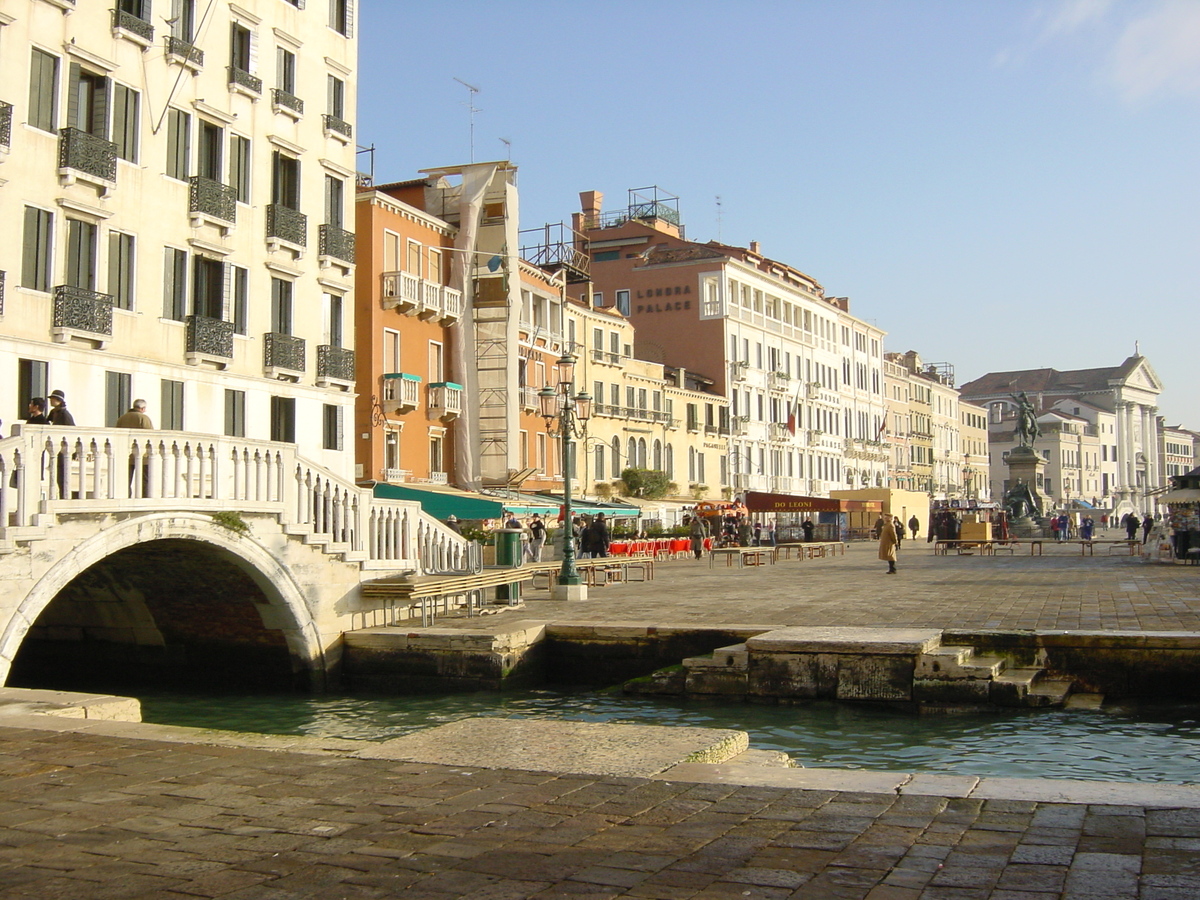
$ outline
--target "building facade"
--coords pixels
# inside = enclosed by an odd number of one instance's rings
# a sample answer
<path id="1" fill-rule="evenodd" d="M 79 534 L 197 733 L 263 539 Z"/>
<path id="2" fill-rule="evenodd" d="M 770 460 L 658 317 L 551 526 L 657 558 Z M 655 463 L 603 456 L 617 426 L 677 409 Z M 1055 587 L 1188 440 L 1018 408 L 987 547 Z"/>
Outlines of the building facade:
<path id="1" fill-rule="evenodd" d="M 886 483 L 887 457 L 879 442 L 884 416 L 882 332 L 851 315 L 845 298 L 827 298 L 822 286 L 806 274 L 763 255 L 755 242 L 746 248 L 685 240 L 675 198 L 655 188 L 632 192 L 626 209 L 605 214 L 599 191 L 581 193 L 582 212 L 574 218 L 575 230 L 584 234 L 591 258 L 592 305 L 615 308 L 630 319 L 638 334 L 634 355 L 703 376 L 728 403 L 728 440 L 717 482 L 731 485 L 736 493 L 752 490 L 824 496 L 833 488 Z M 720 438 L 723 424 L 719 419 L 696 424 Z"/>
<path id="2" fill-rule="evenodd" d="M 3 417 L 24 417 L 29 398 L 63 390 L 80 424 L 110 425 L 140 397 L 160 428 L 296 442 L 308 457 L 347 478 L 354 470 L 346 427 L 352 419 L 355 365 L 350 336 L 355 237 L 347 227 L 355 174 L 353 134 L 355 43 L 349 5 L 253 0 L 234 5 L 178 0 L 152 17 L 150 0 L 105 4 L 67 0 L 14 0 L 0 10 L 0 192 L 7 214 L 0 218 L 0 365 L 10 386 Z"/>

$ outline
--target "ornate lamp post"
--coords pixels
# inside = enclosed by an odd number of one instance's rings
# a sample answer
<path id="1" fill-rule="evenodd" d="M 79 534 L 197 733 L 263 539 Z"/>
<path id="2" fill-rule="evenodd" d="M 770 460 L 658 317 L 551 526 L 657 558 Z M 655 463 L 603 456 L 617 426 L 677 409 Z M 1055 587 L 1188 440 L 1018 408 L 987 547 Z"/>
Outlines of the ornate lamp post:
<path id="1" fill-rule="evenodd" d="M 586 599 L 586 589 L 575 563 L 575 552 L 573 542 L 573 517 L 571 485 L 573 475 L 574 441 L 584 437 L 586 424 L 592 413 L 592 397 L 585 392 L 575 393 L 574 373 L 576 358 L 568 353 L 557 361 L 557 388 L 546 386 L 539 393 L 540 415 L 545 419 L 547 432 L 560 438 L 564 487 L 564 521 L 563 556 L 558 585 L 553 595 L 556 600 Z"/>

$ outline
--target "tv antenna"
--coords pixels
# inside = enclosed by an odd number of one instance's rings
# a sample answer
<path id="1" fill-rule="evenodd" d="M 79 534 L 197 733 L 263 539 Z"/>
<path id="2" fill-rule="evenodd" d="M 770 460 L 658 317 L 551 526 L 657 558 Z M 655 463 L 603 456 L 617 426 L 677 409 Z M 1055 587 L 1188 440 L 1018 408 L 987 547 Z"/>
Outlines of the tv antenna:
<path id="1" fill-rule="evenodd" d="M 506 147 L 506 160 L 511 162 L 512 152 L 512 143 L 510 139 L 501 137 L 497 139 Z"/>
<path id="2" fill-rule="evenodd" d="M 455 77 L 453 79 L 468 89 L 469 94 L 467 103 L 469 115 L 470 162 L 474 163 L 474 114 L 483 110 L 476 107 L 474 102 L 475 96 L 480 92 L 480 88 L 469 83 L 459 78 Z"/>
<path id="3" fill-rule="evenodd" d="M 722 243 L 722 224 L 723 218 L 722 203 L 722 199 L 720 195 L 715 196 L 717 219 L 717 239 L 718 243 Z"/>

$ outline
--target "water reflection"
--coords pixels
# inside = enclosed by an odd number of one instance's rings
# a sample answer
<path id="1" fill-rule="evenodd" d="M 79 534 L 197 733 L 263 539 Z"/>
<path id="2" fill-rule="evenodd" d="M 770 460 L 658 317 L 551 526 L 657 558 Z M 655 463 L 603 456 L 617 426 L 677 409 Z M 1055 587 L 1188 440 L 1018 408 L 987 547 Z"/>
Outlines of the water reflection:
<path id="1" fill-rule="evenodd" d="M 577 720 L 731 728 L 750 732 L 752 747 L 785 751 L 804 765 L 997 776 L 1181 782 L 1200 782 L 1200 709 L 1195 707 L 1123 706 L 1096 711 L 1016 710 L 983 715 L 916 717 L 867 706 L 821 703 L 792 706 L 770 706 L 541 690 L 535 691 L 394 697 L 206 694 L 142 694 L 145 721 L 262 733 L 295 734 L 377 741 L 471 716 L 547 717 Z"/>

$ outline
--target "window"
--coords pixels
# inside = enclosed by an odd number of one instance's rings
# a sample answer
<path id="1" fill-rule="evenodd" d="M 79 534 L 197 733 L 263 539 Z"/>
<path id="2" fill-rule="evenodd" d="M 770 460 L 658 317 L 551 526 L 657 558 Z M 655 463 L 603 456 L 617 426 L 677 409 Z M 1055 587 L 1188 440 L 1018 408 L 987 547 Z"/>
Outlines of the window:
<path id="1" fill-rule="evenodd" d="M 396 272 L 400 271 L 401 254 L 400 249 L 400 236 L 393 232 L 385 230 L 383 236 L 383 264 L 385 272 Z"/>
<path id="2" fill-rule="evenodd" d="M 330 27 L 344 36 L 351 37 L 353 33 L 353 14 L 354 0 L 330 0 Z"/>
<path id="3" fill-rule="evenodd" d="M 323 424 L 323 448 L 327 450 L 335 450 L 339 451 L 343 449 L 343 421 L 344 407 L 336 405 L 324 404 L 322 420 Z"/>
<path id="4" fill-rule="evenodd" d="M 429 267 L 428 280 L 437 284 L 443 284 L 442 263 L 442 255 L 441 251 L 431 249 L 429 253 Z"/>
<path id="5" fill-rule="evenodd" d="M 272 155 L 272 203 L 299 211 L 300 181 L 300 165 L 299 160 L 285 155 L 279 151 L 274 151 Z"/>
<path id="6" fill-rule="evenodd" d="M 108 108 L 109 100 L 108 91 L 109 83 L 106 77 L 83 69 L 78 63 L 70 63 L 67 117 L 67 126 L 75 128 L 97 137 L 108 139 Z"/>
<path id="7" fill-rule="evenodd" d="M 118 418 L 131 408 L 131 375 L 126 373 L 107 371 L 105 375 L 105 427 L 115 427 Z"/>
<path id="8" fill-rule="evenodd" d="M 186 314 L 187 304 L 187 252 L 173 248 L 166 248 L 164 266 L 164 318 L 183 322 Z"/>
<path id="9" fill-rule="evenodd" d="M 41 360 L 18 359 L 17 393 L 18 409 L 16 418 L 23 419 L 28 415 L 27 408 L 29 400 L 35 397 L 46 397 L 48 392 L 48 363 Z"/>
<path id="10" fill-rule="evenodd" d="M 324 334 L 326 344 L 332 347 L 342 347 L 344 338 L 344 299 L 341 294 L 325 293 L 323 297 L 324 323 Z"/>
<path id="11" fill-rule="evenodd" d="M 28 121 L 31 126 L 46 132 L 55 132 L 57 127 L 58 58 L 35 48 L 32 52 L 30 82 Z"/>
<path id="12" fill-rule="evenodd" d="M 383 356 L 385 373 L 400 373 L 400 336 L 398 332 L 390 329 L 385 329 L 383 335 Z"/>
<path id="13" fill-rule="evenodd" d="M 115 84 L 113 91 L 113 116 L 112 139 L 116 145 L 118 158 L 134 163 L 138 162 L 139 106 L 140 96 L 138 92 L 123 85 Z"/>
<path id="14" fill-rule="evenodd" d="M 96 286 L 96 256 L 97 228 L 94 223 L 68 218 L 66 270 L 64 274 L 65 283 L 70 286 L 94 292 Z"/>
<path id="15" fill-rule="evenodd" d="M 327 81 L 327 112 L 330 116 L 345 120 L 345 84 L 341 79 L 329 74 Z"/>
<path id="16" fill-rule="evenodd" d="M 599 308 L 603 306 L 603 292 L 595 292 L 592 296 L 592 307 Z"/>
<path id="17" fill-rule="evenodd" d="M 134 258 L 135 239 L 134 235 L 115 231 L 109 231 L 108 292 L 113 298 L 113 305 L 119 309 L 133 310 L 134 268 Z"/>
<path id="18" fill-rule="evenodd" d="M 190 164 L 190 115 L 177 109 L 169 109 L 168 114 L 166 175 L 181 180 L 187 180 Z"/>
<path id="19" fill-rule="evenodd" d="M 224 432 L 226 436 L 245 437 L 245 391 L 227 389 L 223 392 L 225 396 L 224 407 Z"/>
<path id="20" fill-rule="evenodd" d="M 441 434 L 430 434 L 430 474 L 445 472 L 444 459 L 444 440 Z M 528 461 L 526 456 L 524 440 L 522 441 L 522 468 L 526 466 Z M 521 432 L 524 439 L 525 433 Z"/>
<path id="21" fill-rule="evenodd" d="M 605 470 L 605 451 L 606 445 L 602 443 L 597 443 L 594 448 L 594 458 L 593 465 L 596 479 L 603 479 Z"/>
<path id="22" fill-rule="evenodd" d="M 167 430 L 184 430 L 184 382 L 163 379 L 161 383 L 160 427 Z"/>
<path id="23" fill-rule="evenodd" d="M 294 95 L 295 91 L 296 58 L 294 53 L 282 47 L 277 47 L 277 60 L 276 87 L 286 93 Z"/>
<path id="24" fill-rule="evenodd" d="M 270 418 L 270 439 L 275 441 L 295 443 L 295 399 L 286 397 L 271 397 Z"/>
<path id="25" fill-rule="evenodd" d="M 422 272 L 421 258 L 422 254 L 422 246 L 418 243 L 410 240 L 407 245 L 407 258 L 406 271 L 419 277 Z"/>
<path id="26" fill-rule="evenodd" d="M 53 213 L 32 207 L 26 207 L 24 217 L 23 259 L 21 285 L 32 290 L 49 292 L 52 275 L 52 247 Z"/>
<path id="27" fill-rule="evenodd" d="M 177 39 L 191 44 L 194 40 L 195 26 L 195 0 L 174 0 L 172 7 L 172 18 L 169 22 L 171 29 L 171 35 Z"/>
<path id="28" fill-rule="evenodd" d="M 627 317 L 631 315 L 631 311 L 630 290 L 616 290 L 616 306 L 618 311 L 623 315 Z"/>
<path id="29" fill-rule="evenodd" d="M 224 138 L 223 129 L 215 124 L 201 120 L 198 124 L 198 153 L 196 174 L 212 181 L 221 182 L 223 168 L 222 161 Z"/>
<path id="30" fill-rule="evenodd" d="M 215 319 L 224 319 L 225 265 L 219 260 L 195 256 L 193 262 L 192 311 L 194 315 Z"/>
<path id="31" fill-rule="evenodd" d="M 243 335 L 248 334 L 248 270 L 241 267 L 229 266 L 232 284 L 232 319 L 235 333 Z"/>
<path id="32" fill-rule="evenodd" d="M 611 441 L 611 478 L 615 479 L 619 478 L 621 473 L 620 456 L 620 439 L 614 436 Z"/>
<path id="33" fill-rule="evenodd" d="M 293 325 L 293 283 L 282 279 L 272 278 L 272 324 L 271 331 L 278 334 L 291 334 Z"/>
<path id="34" fill-rule="evenodd" d="M 231 25 L 231 49 L 230 64 L 233 69 L 247 73 L 252 73 L 252 32 L 244 26 L 236 22 Z"/>
<path id="35" fill-rule="evenodd" d="M 342 179 L 331 175 L 325 175 L 325 223 L 338 228 L 343 228 L 344 214 L 344 183 Z"/>
<path id="36" fill-rule="evenodd" d="M 240 135 L 231 135 L 229 146 L 229 183 L 234 189 L 237 202 L 249 204 L 250 200 L 250 175 L 251 171 L 250 140 Z"/>
<path id="37" fill-rule="evenodd" d="M 429 361 L 428 377 L 430 383 L 439 383 L 444 381 L 443 347 L 441 343 L 435 342 L 430 342 L 429 347 Z"/>

